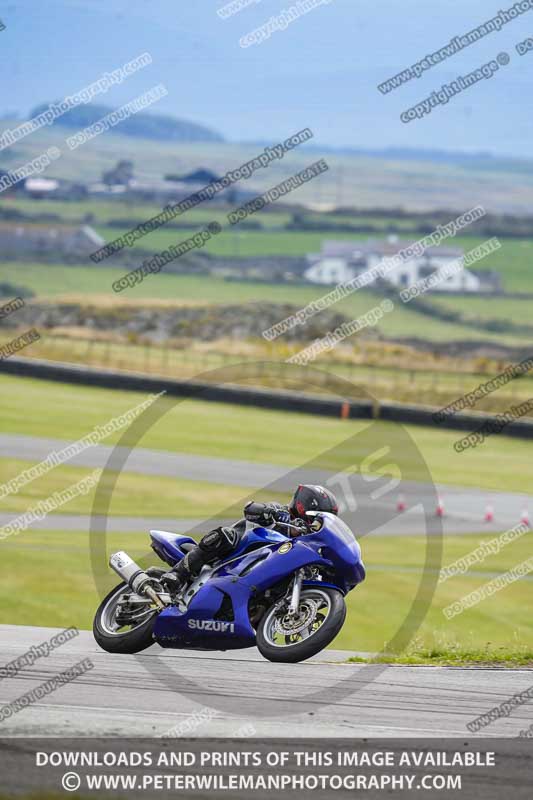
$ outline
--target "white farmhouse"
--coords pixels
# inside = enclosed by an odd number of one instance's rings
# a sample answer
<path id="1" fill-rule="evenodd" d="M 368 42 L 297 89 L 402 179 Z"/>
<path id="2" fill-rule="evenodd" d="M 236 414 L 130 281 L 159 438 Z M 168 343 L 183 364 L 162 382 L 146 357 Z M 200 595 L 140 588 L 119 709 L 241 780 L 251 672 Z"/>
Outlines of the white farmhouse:
<path id="1" fill-rule="evenodd" d="M 312 254 L 307 257 L 309 266 L 304 273 L 306 279 L 314 284 L 332 285 L 349 281 L 371 268 L 378 265 L 384 258 L 390 258 L 414 243 L 399 242 L 396 237 L 391 237 L 386 241 L 370 241 L 366 242 L 326 240 L 322 244 L 321 254 Z M 430 247 L 419 257 L 415 256 L 400 263 L 387 272 L 387 280 L 399 289 L 411 286 L 421 280 L 464 256 L 464 251 L 458 248 Z M 480 292 L 482 281 L 478 275 L 467 269 L 456 271 L 451 270 L 452 274 L 434 287 L 434 291 Z"/>

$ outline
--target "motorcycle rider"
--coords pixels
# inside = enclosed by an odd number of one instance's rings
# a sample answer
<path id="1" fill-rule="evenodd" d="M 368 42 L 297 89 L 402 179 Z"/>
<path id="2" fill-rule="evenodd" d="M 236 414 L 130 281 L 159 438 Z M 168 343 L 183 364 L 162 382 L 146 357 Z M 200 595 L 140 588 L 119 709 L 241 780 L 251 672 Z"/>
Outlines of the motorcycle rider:
<path id="1" fill-rule="evenodd" d="M 168 573 L 163 577 L 176 583 L 176 588 L 190 581 L 198 575 L 204 565 L 212 565 L 217 561 L 230 555 L 236 548 L 245 530 L 244 521 L 248 521 L 262 527 L 270 527 L 286 535 L 295 536 L 306 531 L 309 523 L 306 517 L 308 511 L 322 511 L 338 514 L 338 504 L 332 492 L 324 487 L 312 485 L 299 485 L 288 505 L 284 506 L 276 502 L 266 503 L 248 502 L 243 509 L 244 520 L 230 527 L 218 527 L 203 536 L 198 545 L 189 551 L 181 561 Z M 300 530 L 284 526 L 288 524 L 295 526 Z"/>

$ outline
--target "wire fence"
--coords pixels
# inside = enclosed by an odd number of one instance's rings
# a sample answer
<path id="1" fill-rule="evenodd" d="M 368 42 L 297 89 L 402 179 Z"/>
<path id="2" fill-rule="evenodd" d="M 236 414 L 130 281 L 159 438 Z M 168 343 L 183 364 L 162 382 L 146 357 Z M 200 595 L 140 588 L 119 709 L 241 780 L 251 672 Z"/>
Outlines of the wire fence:
<path id="1" fill-rule="evenodd" d="M 150 342 L 136 343 L 119 342 L 111 339 L 71 337 L 44 331 L 39 341 L 25 348 L 21 355 L 30 357 L 179 379 L 218 380 L 209 373 L 222 367 L 245 363 L 247 377 L 241 381 L 248 385 L 294 389 L 294 383 L 291 379 L 291 366 L 280 358 L 229 352 L 202 347 Z M 400 366 L 396 367 L 338 361 L 328 356 L 313 363 L 313 392 L 327 392 L 333 388 L 333 377 L 341 376 L 352 384 L 350 395 L 354 398 L 372 396 L 381 401 L 393 401 L 442 407 L 495 376 L 495 373 L 469 373 Z M 511 382 L 476 403 L 475 410 L 498 413 L 508 410 L 512 404 L 533 398 L 533 377 L 525 376 Z"/>

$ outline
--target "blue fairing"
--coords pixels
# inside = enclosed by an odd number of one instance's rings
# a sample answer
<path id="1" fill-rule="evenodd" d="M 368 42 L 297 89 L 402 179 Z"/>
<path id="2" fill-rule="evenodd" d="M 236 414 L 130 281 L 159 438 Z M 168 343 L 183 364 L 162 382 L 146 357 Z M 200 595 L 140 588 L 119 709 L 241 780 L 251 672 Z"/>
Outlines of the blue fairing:
<path id="1" fill-rule="evenodd" d="M 214 570 L 194 596 L 185 610 L 174 606 L 168 607 L 158 615 L 154 629 L 154 637 L 162 646 L 194 649 L 223 650 L 249 647 L 255 645 L 255 632 L 250 622 L 248 610 L 250 598 L 265 591 L 303 567 L 314 565 L 327 568 L 333 576 L 322 582 L 316 582 L 323 586 L 331 586 L 345 594 L 364 579 L 365 573 L 359 545 L 347 527 L 334 515 L 322 514 L 324 524 L 319 532 L 291 539 L 275 531 L 259 527 L 246 531 L 233 555 Z M 179 544 L 193 539 L 160 532 L 151 532 L 152 539 L 160 550 L 177 561 L 184 556 Z"/>
<path id="2" fill-rule="evenodd" d="M 263 546 L 268 543 L 279 544 L 290 540 L 287 536 L 271 529 L 259 527 L 255 527 L 247 531 L 242 537 L 238 546 L 232 554 L 232 558 L 252 548 Z"/>

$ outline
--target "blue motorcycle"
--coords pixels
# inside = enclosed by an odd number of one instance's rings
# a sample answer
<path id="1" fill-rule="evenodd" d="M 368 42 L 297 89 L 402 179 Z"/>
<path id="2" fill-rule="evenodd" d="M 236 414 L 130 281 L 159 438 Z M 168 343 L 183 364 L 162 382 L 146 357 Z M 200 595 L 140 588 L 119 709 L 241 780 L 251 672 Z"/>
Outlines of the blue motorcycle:
<path id="1" fill-rule="evenodd" d="M 166 578 L 167 570 L 154 567 L 143 570 L 124 551 L 112 554 L 109 564 L 124 581 L 106 596 L 96 612 L 93 628 L 95 640 L 105 651 L 116 653 L 136 653 L 156 643 L 166 648 L 224 651 L 256 646 L 265 658 L 277 662 L 298 662 L 309 658 L 328 646 L 341 630 L 346 616 L 345 595 L 366 578 L 360 547 L 353 533 L 340 518 L 330 513 L 312 512 L 311 521 L 305 530 L 287 523 L 288 535 L 241 520 L 239 545 L 228 558 L 212 566 L 205 565 L 195 579 L 177 592 Z M 151 547 L 162 561 L 172 567 L 196 544 L 192 538 L 163 531 L 151 530 Z M 291 527 L 299 533 L 294 539 L 288 534 Z"/>

